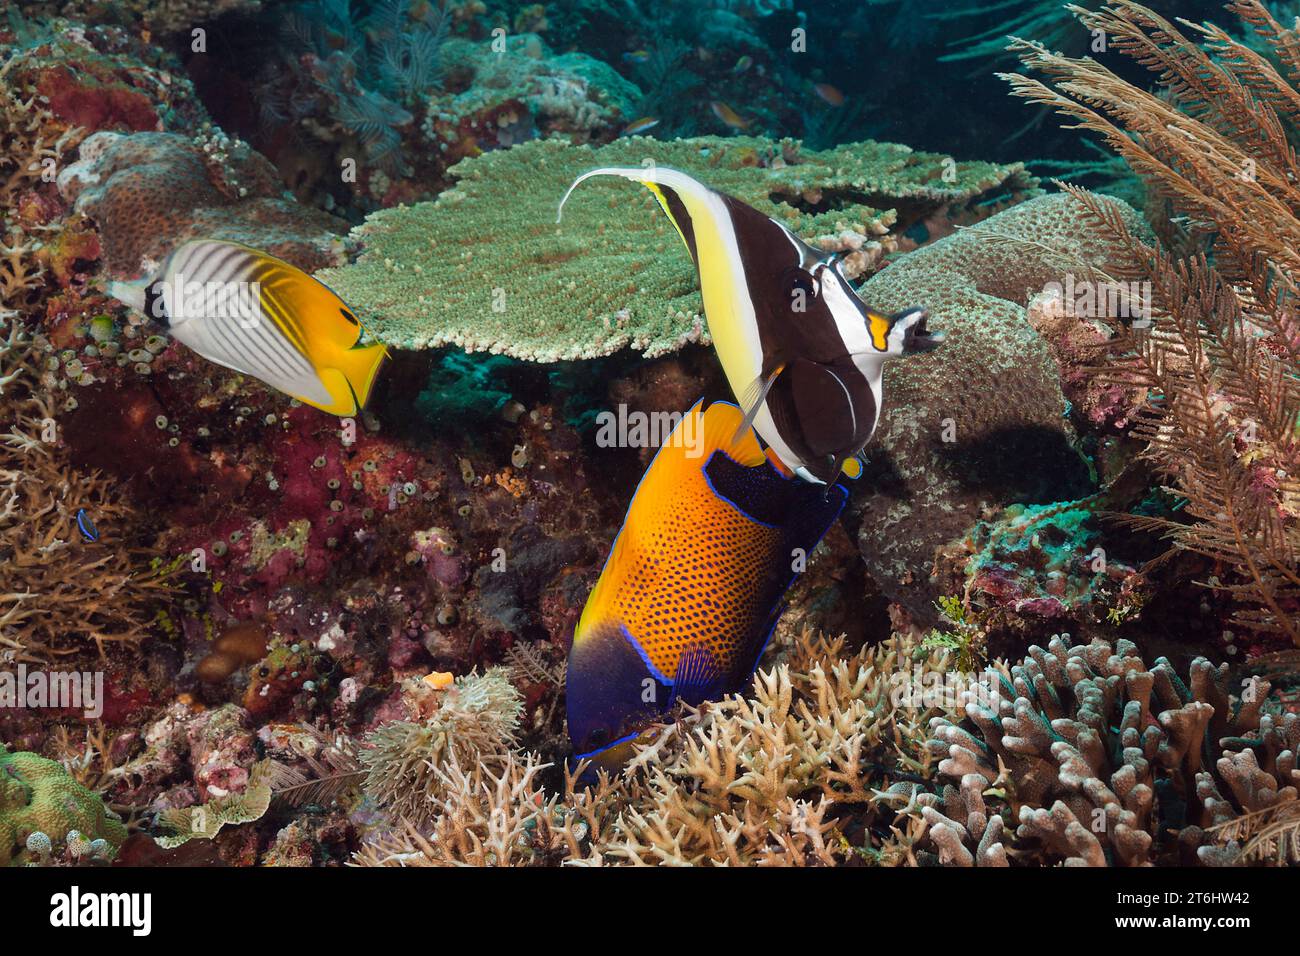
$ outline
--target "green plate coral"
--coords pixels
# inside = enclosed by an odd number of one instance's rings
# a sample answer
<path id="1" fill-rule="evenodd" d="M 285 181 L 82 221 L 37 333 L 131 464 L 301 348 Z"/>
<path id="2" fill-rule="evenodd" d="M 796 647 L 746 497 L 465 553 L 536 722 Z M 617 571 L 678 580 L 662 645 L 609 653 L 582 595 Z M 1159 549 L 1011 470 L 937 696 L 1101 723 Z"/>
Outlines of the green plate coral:
<path id="1" fill-rule="evenodd" d="M 372 336 L 397 348 L 418 349 L 454 344 L 468 351 L 491 351 L 533 361 L 572 360 L 607 355 L 627 346 L 654 357 L 705 337 L 695 274 L 684 246 L 647 191 L 623 181 L 588 182 L 569 200 L 562 225 L 555 222 L 558 203 L 574 177 L 596 166 L 657 164 L 676 167 L 782 221 L 819 248 L 860 252 L 874 241 L 939 215 L 958 213 L 976 204 L 1019 198 L 1036 187 L 1021 165 L 966 163 L 888 143 L 862 142 L 820 152 L 804 149 L 797 141 L 742 137 L 664 141 L 630 136 L 601 147 L 575 146 L 556 139 L 536 141 L 463 161 L 451 169 L 459 182 L 432 202 L 378 211 L 354 232 L 366 247 L 357 262 L 317 274 L 356 309 Z"/>
<path id="2" fill-rule="evenodd" d="M 77 855 L 84 855 L 79 849 L 101 858 L 113 856 L 127 836 L 126 827 L 107 808 L 99 796 L 76 781 L 61 764 L 29 752 L 6 752 L 0 746 L 0 866 L 39 862 L 52 851 L 67 846 Z"/>

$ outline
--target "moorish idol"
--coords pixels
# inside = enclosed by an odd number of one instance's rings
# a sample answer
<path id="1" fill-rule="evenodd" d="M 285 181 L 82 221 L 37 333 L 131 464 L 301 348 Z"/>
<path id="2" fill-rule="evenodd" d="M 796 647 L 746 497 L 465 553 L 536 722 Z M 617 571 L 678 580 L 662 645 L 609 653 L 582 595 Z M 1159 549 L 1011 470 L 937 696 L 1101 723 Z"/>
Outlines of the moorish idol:
<path id="1" fill-rule="evenodd" d="M 670 168 L 604 167 L 580 175 L 566 192 L 560 210 L 578 185 L 593 176 L 610 175 L 638 182 L 650 189 L 682 238 L 697 268 L 709 330 L 731 389 L 744 410 L 744 420 L 791 470 L 809 482 L 832 483 L 843 470 L 855 477 L 860 471 L 858 457 L 874 432 L 881 408 L 883 364 L 888 358 L 932 350 L 943 341 L 942 333 L 928 333 L 926 310 L 915 307 L 889 316 L 867 307 L 844 276 L 837 256 L 815 250 L 778 222 L 734 198 L 708 188 L 686 174 Z"/>
<path id="2" fill-rule="evenodd" d="M 741 689 L 753 672 L 781 614 L 785 591 L 841 510 L 848 493 L 844 483 L 834 483 L 826 490 L 796 478 L 764 452 L 736 404 L 698 402 L 691 408 L 655 456 L 635 492 L 623 524 L 577 626 L 569 656 L 566 683 L 568 731 L 578 759 L 590 757 L 600 766 L 615 767 L 631 754 L 631 742 L 652 722 L 663 717 L 678 700 L 694 705 Z M 702 443 L 682 439 L 703 434 Z"/>
<path id="3" fill-rule="evenodd" d="M 115 282 L 108 287 L 111 294 L 166 326 L 171 335 L 207 360 L 255 378 L 304 403 L 339 416 L 355 415 L 366 403 L 386 354 L 384 345 L 359 345 L 362 329 L 355 315 L 332 290 L 300 269 L 266 253 L 234 242 L 194 239 L 173 250 L 159 276 L 143 287 Z"/>

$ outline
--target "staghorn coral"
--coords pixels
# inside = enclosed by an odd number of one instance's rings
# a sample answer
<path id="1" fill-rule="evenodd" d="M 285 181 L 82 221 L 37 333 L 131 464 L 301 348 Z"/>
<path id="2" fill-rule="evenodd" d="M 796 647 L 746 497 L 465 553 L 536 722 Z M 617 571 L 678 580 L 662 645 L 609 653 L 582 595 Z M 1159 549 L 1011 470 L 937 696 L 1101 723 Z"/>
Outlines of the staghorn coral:
<path id="1" fill-rule="evenodd" d="M 273 166 L 241 141 L 211 127 L 193 140 L 171 133 L 96 133 L 81 144 L 78 161 L 59 171 L 59 191 L 78 212 L 96 221 L 103 249 L 102 271 L 111 279 L 130 280 L 151 276 L 174 246 L 194 237 L 229 239 L 263 249 L 307 269 L 318 268 L 341 258 L 340 220 L 281 197 L 283 189 Z"/>
<path id="2" fill-rule="evenodd" d="M 360 750 L 359 758 L 367 773 L 363 786 L 366 794 L 391 813 L 416 826 L 430 824 L 449 785 L 444 768 L 453 762 L 497 768 L 503 765 L 515 741 L 522 703 L 504 668 L 493 668 L 481 675 L 474 672 L 458 678 L 452 687 L 440 691 L 421 681 L 411 681 L 406 689 L 416 719 L 395 721 L 381 725 L 365 738 L 369 748 Z"/>
<path id="3" fill-rule="evenodd" d="M 10 752 L 0 743 L 0 866 L 44 862 L 53 851 L 65 848 L 73 860 L 88 855 L 111 859 L 126 837 L 126 827 L 105 805 L 98 795 L 80 784 L 57 762 L 26 752 Z"/>
<path id="4" fill-rule="evenodd" d="M 1164 657 L 1148 669 L 1129 640 L 1074 645 L 1066 634 L 1054 637 L 1045 648 L 1033 646 L 1024 660 L 1003 670 L 1002 692 L 995 700 L 967 701 L 964 720 L 932 719 L 926 749 L 937 761 L 942 791 L 929 793 L 909 784 L 897 784 L 877 796 L 881 802 L 902 807 L 913 823 L 899 840 L 914 861 L 962 865 L 1048 864 L 1062 861 L 1069 866 L 1148 866 L 1194 848 L 1204 862 L 1220 862 L 1234 857 L 1238 847 L 1219 848 L 1217 836 L 1230 837 L 1227 825 L 1238 818 L 1296 800 L 1300 776 L 1294 763 L 1300 719 L 1266 713 L 1267 682 L 1249 682 L 1240 697 L 1230 697 L 1230 670 L 1198 657 L 1185 684 Z M 1206 754 L 1216 740 L 1224 753 L 1214 766 L 1207 765 Z"/>
<path id="5" fill-rule="evenodd" d="M 1158 74 L 1160 90 L 1147 93 L 1090 59 L 1070 59 L 1029 40 L 1013 43 L 1028 68 L 1045 74 L 1049 82 L 1018 74 L 1005 76 L 1016 95 L 1051 107 L 1104 139 L 1187 225 L 1181 235 L 1166 227 L 1162 243 L 1150 244 L 1104 199 L 1075 191 L 1084 220 L 1122 252 L 1121 280 L 1145 282 L 1151 290 L 1153 321 L 1119 328 L 1103 377 L 1149 389 L 1152 401 L 1137 413 L 1134 435 L 1147 443 L 1146 454 L 1186 506 L 1177 514 L 1133 518 L 1130 524 L 1166 535 L 1175 545 L 1221 563 L 1221 587 L 1240 603 L 1237 624 L 1300 642 L 1300 363 L 1300 211 L 1293 129 L 1300 116 L 1300 31 L 1282 26 L 1258 0 L 1236 0 L 1228 5 L 1276 60 L 1214 25 L 1184 23 L 1185 33 L 1144 6 L 1121 0 L 1093 12 L 1070 7 L 1082 25 L 1110 36 L 1112 46 Z"/>
<path id="6" fill-rule="evenodd" d="M 846 839 L 841 819 L 856 814 L 855 829 L 874 818 L 872 786 L 887 777 L 927 780 L 932 761 L 921 745 L 927 718 L 950 711 L 898 692 L 903 682 L 944 672 L 946 656 L 921 651 L 914 641 L 900 638 L 846 656 L 843 638 L 832 639 L 804 630 L 785 653 L 785 661 L 755 675 L 752 699 L 737 695 L 688 711 L 673 724 L 659 726 L 636 746 L 637 754 L 617 778 L 603 771 L 584 781 L 582 766 L 566 771 L 564 793 L 548 793 L 536 779 L 543 768 L 534 756 L 509 753 L 483 764 L 469 747 L 435 769 L 438 789 L 422 825 L 404 820 L 395 830 L 372 837 L 355 858 L 363 865 L 544 865 L 562 863 L 589 865 L 829 865 L 875 854 L 873 846 L 856 847 Z"/>
<path id="7" fill-rule="evenodd" d="M 916 223 L 1001 198 L 1017 198 L 1034 188 L 1022 167 L 967 163 L 945 166 L 946 158 L 890 144 L 858 143 L 818 153 L 790 141 L 703 138 L 669 143 L 629 136 L 597 149 L 547 139 L 489 154 L 454 166 L 459 182 L 433 202 L 376 212 L 353 235 L 367 246 L 356 263 L 321 272 L 319 276 L 348 301 L 377 338 L 399 348 L 429 348 L 451 343 L 469 351 L 489 350 L 535 361 L 597 357 L 629 346 L 654 356 L 704 337 L 701 308 L 689 256 L 651 196 L 624 183 L 592 182 L 570 200 L 563 224 L 554 224 L 558 202 L 575 176 L 597 165 L 653 162 L 678 167 L 784 221 L 820 248 L 849 252 L 849 266 L 863 272 L 898 241 L 896 235 Z M 957 172 L 956 182 L 944 181 L 945 167 Z"/>
<path id="8" fill-rule="evenodd" d="M 35 378 L 38 355 L 15 315 L 0 313 L 7 325 L 0 346 L 0 651 L 8 661 L 48 661 L 85 651 L 92 642 L 102 656 L 111 645 L 136 645 L 148 635 L 157 609 L 172 598 L 172 567 L 165 566 L 139 542 L 140 517 L 130 503 L 114 492 L 112 484 L 95 473 L 82 473 L 71 467 L 61 446 L 51 397 L 42 392 Z M 97 529 L 96 539 L 87 541 L 78 524 L 78 515 L 84 513 Z"/>
<path id="9" fill-rule="evenodd" d="M 551 765 L 540 763 L 534 755 L 507 753 L 493 769 L 477 761 L 467 773 L 453 752 L 444 766 L 432 769 L 440 784 L 429 811 L 433 814 L 430 834 L 406 820 L 395 830 L 367 842 L 353 859 L 362 866 L 520 866 L 556 864 L 577 849 L 578 839 L 571 831 L 562 837 L 563 826 L 557 806 L 559 797 L 546 794 L 535 777 Z"/>
<path id="10" fill-rule="evenodd" d="M 866 566 L 883 591 L 923 623 L 934 622 L 933 606 L 948 584 L 930 576 L 937 551 L 965 538 L 991 510 L 1084 497 L 1093 490 L 1085 461 L 1076 452 L 1060 382 L 1060 370 L 1046 342 L 1026 320 L 1026 306 L 1034 293 L 1063 280 L 1069 270 L 1106 272 L 1118 254 L 1102 230 L 1080 228 L 1077 208 L 1069 197 L 1056 195 L 1034 198 L 892 262 L 861 286 L 862 297 L 876 307 L 893 310 L 923 303 L 933 316 L 931 326 L 948 334 L 942 358 L 887 365 L 884 379 L 885 411 L 868 453 L 867 475 L 849 508 Z"/>

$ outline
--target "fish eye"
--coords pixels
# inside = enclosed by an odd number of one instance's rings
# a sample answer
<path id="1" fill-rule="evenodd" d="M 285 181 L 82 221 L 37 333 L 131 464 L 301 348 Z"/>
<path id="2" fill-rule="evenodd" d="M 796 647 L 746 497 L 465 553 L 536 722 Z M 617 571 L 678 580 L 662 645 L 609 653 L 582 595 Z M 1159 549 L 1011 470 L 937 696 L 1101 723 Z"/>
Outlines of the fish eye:
<path id="1" fill-rule="evenodd" d="M 359 325 L 357 318 L 346 308 L 340 307 L 340 313 L 350 324 Z"/>

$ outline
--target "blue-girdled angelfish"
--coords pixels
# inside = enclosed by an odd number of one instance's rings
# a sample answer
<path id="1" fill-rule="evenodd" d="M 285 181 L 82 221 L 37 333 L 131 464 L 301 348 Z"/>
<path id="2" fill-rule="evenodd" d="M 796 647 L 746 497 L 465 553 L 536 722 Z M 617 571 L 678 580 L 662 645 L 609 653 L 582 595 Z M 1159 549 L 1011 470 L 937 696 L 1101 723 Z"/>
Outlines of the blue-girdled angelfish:
<path id="1" fill-rule="evenodd" d="M 832 483 L 843 470 L 855 478 L 861 469 L 857 458 L 874 432 L 881 408 L 883 363 L 891 357 L 932 350 L 943 341 L 942 333 L 929 333 L 925 309 L 913 308 L 889 316 L 867 307 L 844 276 L 837 257 L 815 250 L 778 222 L 730 196 L 711 190 L 683 172 L 665 167 L 603 167 L 579 175 L 561 201 L 560 210 L 578 185 L 593 176 L 618 176 L 649 187 L 680 234 L 697 268 L 709 331 L 731 389 L 744 410 L 744 419 L 783 463 L 805 480 Z"/>
<path id="2" fill-rule="evenodd" d="M 700 401 L 685 415 L 656 455 L 637 488 L 623 524 L 577 626 L 568 660 L 566 687 L 568 730 L 577 758 L 592 757 L 599 765 L 613 767 L 630 754 L 631 742 L 649 723 L 666 714 L 678 699 L 694 705 L 740 689 L 753 672 L 782 611 L 784 594 L 842 508 L 848 494 L 844 483 L 834 483 L 826 490 L 796 478 L 764 451 L 736 404 Z"/>
<path id="3" fill-rule="evenodd" d="M 359 345 L 362 328 L 356 316 L 332 290 L 305 272 L 262 251 L 228 240 L 193 240 L 180 245 L 169 256 L 159 276 L 143 287 L 115 282 L 108 287 L 111 294 L 166 326 L 171 335 L 207 360 L 258 379 L 300 401 L 339 416 L 351 416 L 365 405 L 387 352 L 383 344 Z"/>

